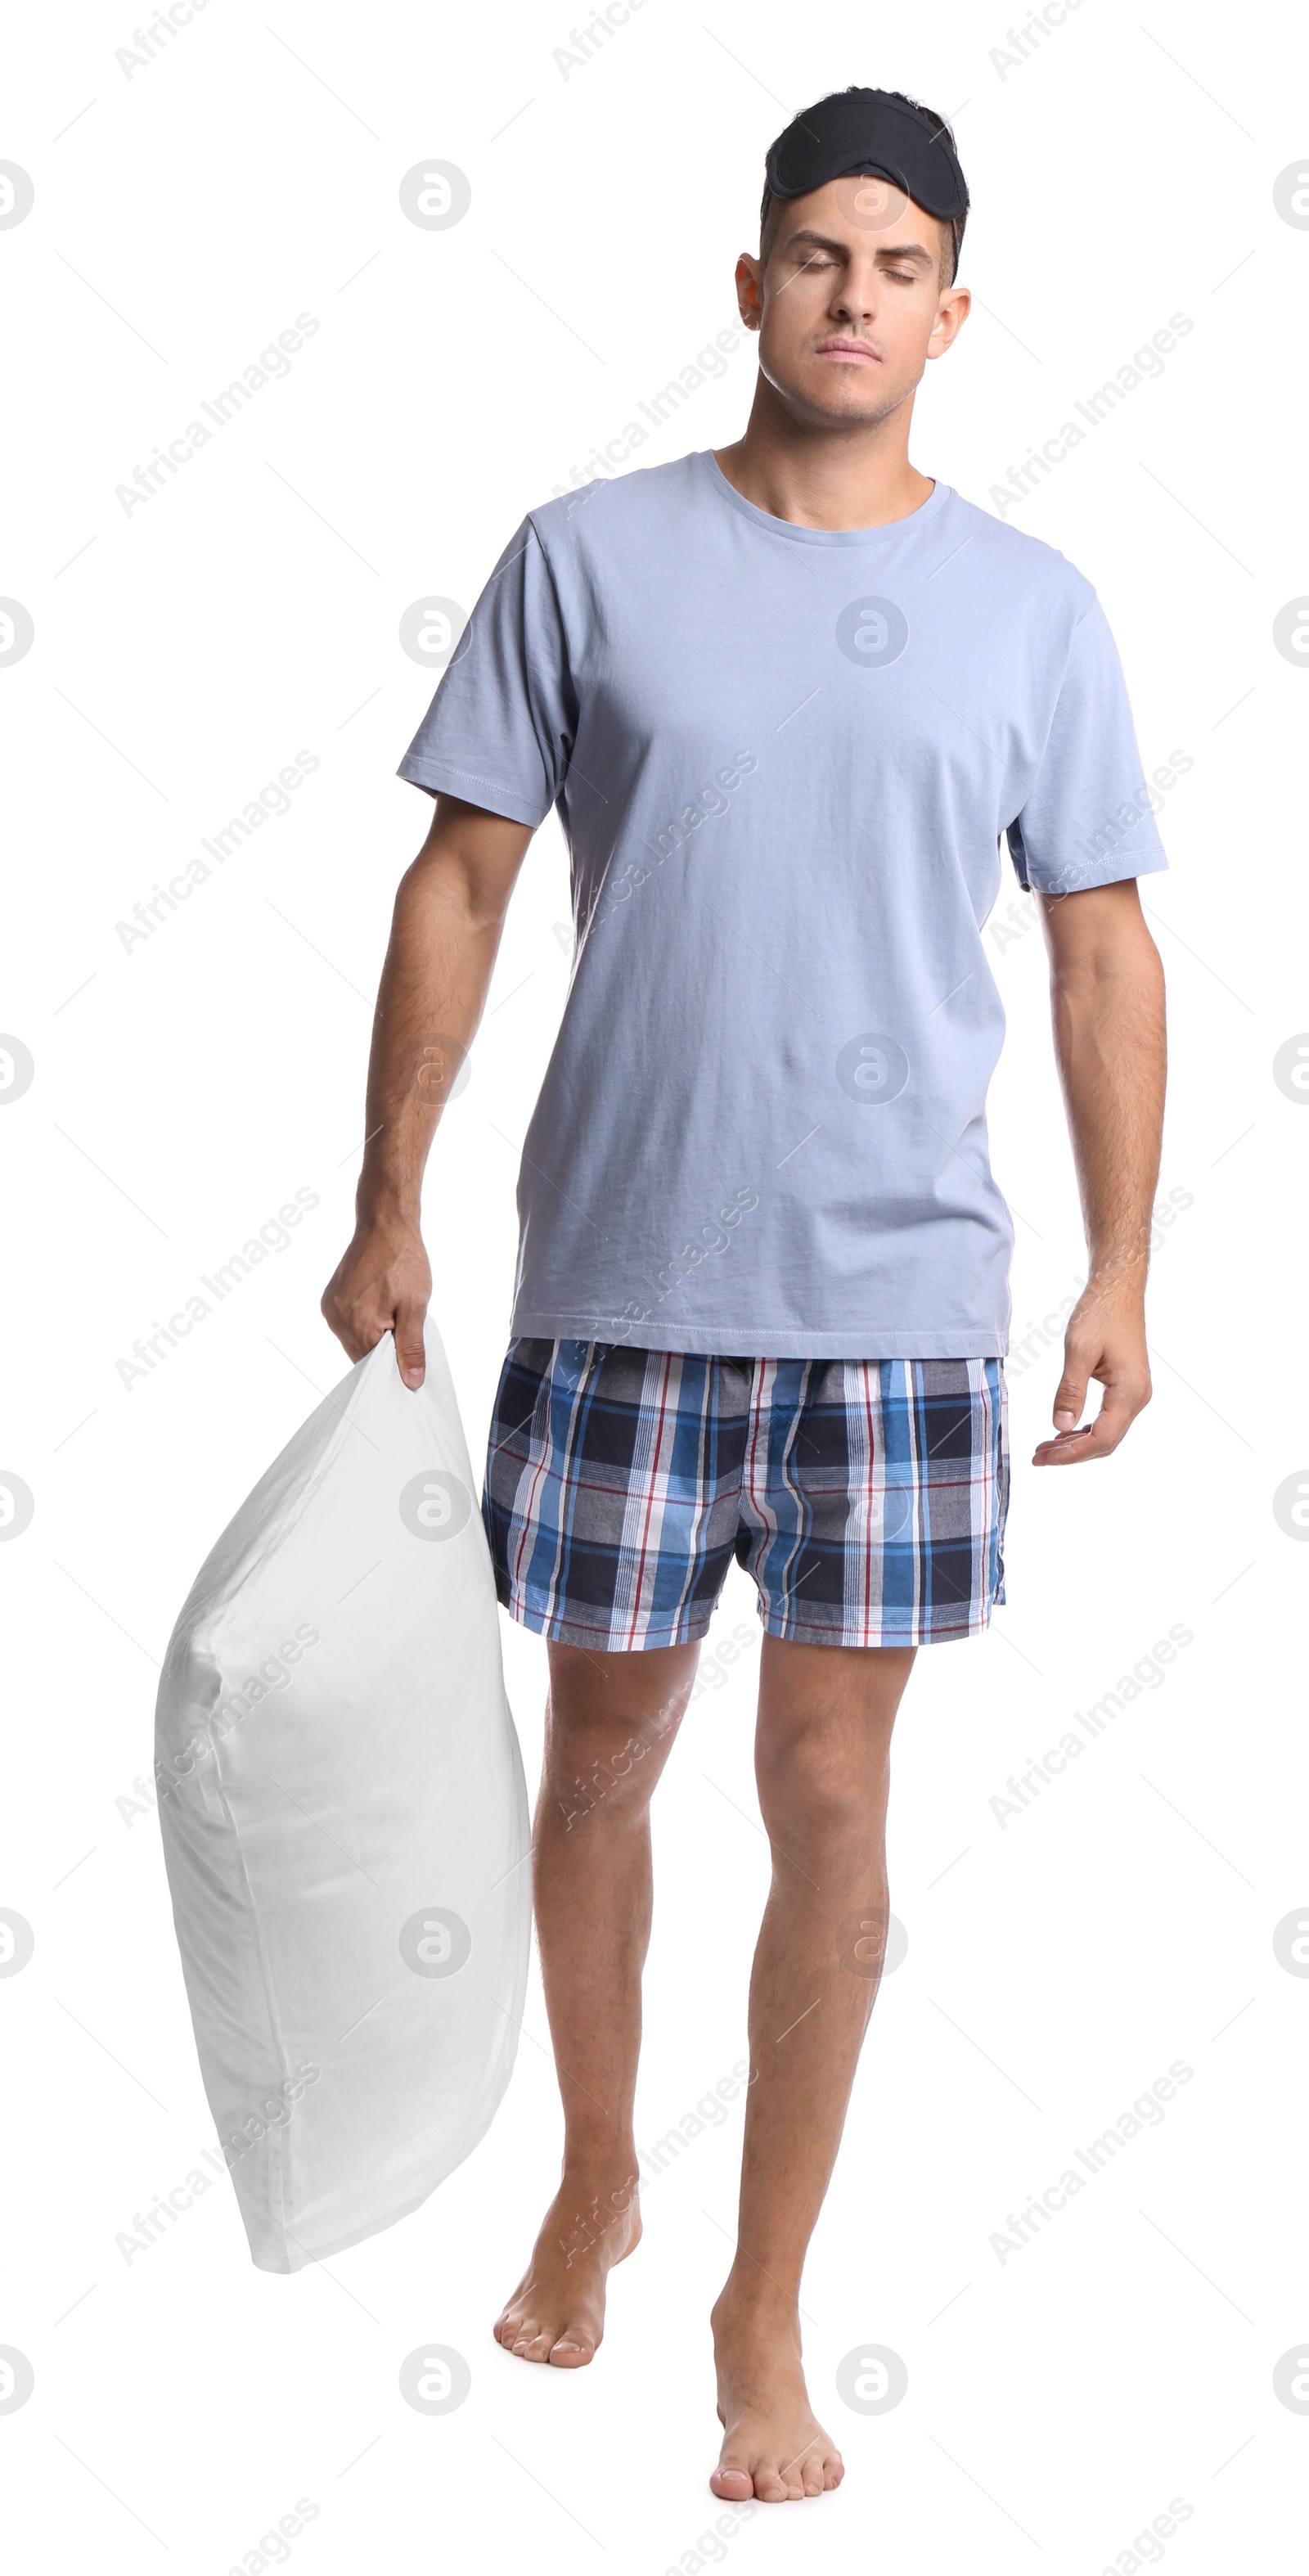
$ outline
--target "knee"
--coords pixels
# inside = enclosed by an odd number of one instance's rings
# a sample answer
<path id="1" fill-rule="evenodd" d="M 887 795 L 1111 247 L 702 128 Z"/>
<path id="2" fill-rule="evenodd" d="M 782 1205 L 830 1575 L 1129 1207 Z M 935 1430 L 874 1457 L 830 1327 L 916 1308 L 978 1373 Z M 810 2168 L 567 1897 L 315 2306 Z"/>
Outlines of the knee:
<path id="1" fill-rule="evenodd" d="M 546 1770 L 551 1789 L 567 1822 L 572 1822 L 603 1804 L 613 1816 L 643 1817 L 660 1767 L 651 1757 L 652 1747 L 639 1731 L 588 1725 L 575 1719 L 552 1725 L 548 1740 Z"/>
<path id="2" fill-rule="evenodd" d="M 879 1731 L 852 1741 L 845 1730 L 821 1719 L 811 1723 L 793 1721 L 784 1728 L 762 1730 L 756 1749 L 756 1776 L 761 1816 L 770 1838 L 785 1846 L 789 1834 L 815 1844 L 851 1839 L 862 1843 L 883 1829 L 889 1777 L 889 1740 Z"/>

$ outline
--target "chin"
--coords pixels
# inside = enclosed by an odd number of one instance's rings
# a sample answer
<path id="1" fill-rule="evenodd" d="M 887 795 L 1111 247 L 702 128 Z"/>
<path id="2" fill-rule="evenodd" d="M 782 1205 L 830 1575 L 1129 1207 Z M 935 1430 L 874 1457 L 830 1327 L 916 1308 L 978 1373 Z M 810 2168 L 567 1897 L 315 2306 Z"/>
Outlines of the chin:
<path id="1" fill-rule="evenodd" d="M 895 408 L 902 396 L 890 388 L 879 375 L 874 381 L 865 381 L 868 371 L 860 369 L 860 382 L 844 380 L 831 381 L 826 374 L 820 375 L 816 383 L 796 384 L 791 390 L 791 399 L 810 412 L 834 423 L 873 423 Z"/>
<path id="2" fill-rule="evenodd" d="M 812 423 L 837 426 L 871 426 L 895 409 L 912 390 L 912 383 L 891 383 L 881 367 L 875 370 L 864 367 L 836 372 L 829 362 L 814 360 L 792 375 L 760 353 L 760 370 L 786 409 Z"/>

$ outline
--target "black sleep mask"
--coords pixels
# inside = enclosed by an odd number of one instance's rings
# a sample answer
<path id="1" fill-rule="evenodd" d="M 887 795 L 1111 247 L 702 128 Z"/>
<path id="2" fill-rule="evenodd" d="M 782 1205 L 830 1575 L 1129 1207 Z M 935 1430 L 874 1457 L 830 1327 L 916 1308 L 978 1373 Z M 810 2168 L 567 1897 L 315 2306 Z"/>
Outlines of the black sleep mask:
<path id="1" fill-rule="evenodd" d="M 770 147 L 766 163 L 767 187 L 776 198 L 793 199 L 812 192 L 838 177 L 860 173 L 881 176 L 896 185 L 916 204 L 937 218 L 954 221 L 966 213 L 969 202 L 965 180 L 946 129 L 928 122 L 881 90 L 853 88 L 829 96 L 797 117 Z"/>

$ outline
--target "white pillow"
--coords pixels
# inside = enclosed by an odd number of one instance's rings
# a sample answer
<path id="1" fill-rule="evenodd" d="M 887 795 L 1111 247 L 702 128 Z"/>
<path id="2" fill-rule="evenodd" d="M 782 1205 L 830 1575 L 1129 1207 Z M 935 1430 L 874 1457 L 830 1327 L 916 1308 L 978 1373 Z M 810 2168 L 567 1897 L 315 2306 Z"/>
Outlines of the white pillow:
<path id="1" fill-rule="evenodd" d="M 156 1774 L 168 1879 L 203 2079 L 257 2267 L 285 2273 L 356 2243 L 414 2210 L 481 2139 L 507 2086 L 514 2060 L 528 1963 L 531 1840 L 521 1757 L 503 1683 L 494 1578 L 454 1392 L 440 1337 L 428 1322 L 424 1387 L 405 1389 L 389 1333 L 308 1419 L 250 1494 L 202 1566 L 171 1638 L 156 1705 Z"/>

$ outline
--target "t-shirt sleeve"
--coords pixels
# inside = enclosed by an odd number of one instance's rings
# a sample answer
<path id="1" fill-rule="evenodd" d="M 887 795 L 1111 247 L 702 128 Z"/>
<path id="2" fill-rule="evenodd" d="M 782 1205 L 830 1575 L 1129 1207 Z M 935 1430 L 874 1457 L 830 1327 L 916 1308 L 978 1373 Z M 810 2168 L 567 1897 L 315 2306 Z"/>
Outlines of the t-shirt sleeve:
<path id="1" fill-rule="evenodd" d="M 1108 622 L 1095 599 L 1077 624 L 1039 767 L 1019 813 L 1005 826 L 1012 861 L 1024 889 L 1063 894 L 1165 869 L 1168 864 L 1154 820 L 1154 794 L 1145 780 L 1121 666 Z"/>
<path id="2" fill-rule="evenodd" d="M 550 569 L 530 517 L 521 524 L 489 577 L 413 741 L 399 765 L 398 775 L 432 793 L 444 792 L 535 828 L 550 810 L 564 783 L 576 726 L 576 710 L 561 616 Z"/>

